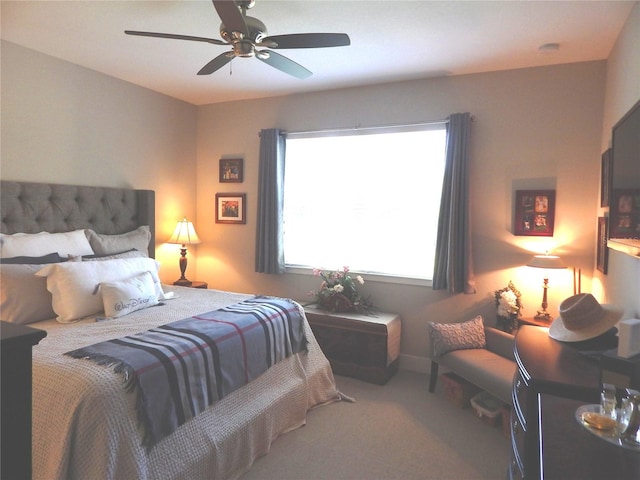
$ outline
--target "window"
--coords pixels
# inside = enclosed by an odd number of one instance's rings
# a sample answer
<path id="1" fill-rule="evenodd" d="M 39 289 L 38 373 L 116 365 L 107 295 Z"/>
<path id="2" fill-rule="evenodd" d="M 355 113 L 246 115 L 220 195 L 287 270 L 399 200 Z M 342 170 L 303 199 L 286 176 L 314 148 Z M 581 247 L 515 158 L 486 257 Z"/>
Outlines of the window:
<path id="1" fill-rule="evenodd" d="M 432 279 L 440 200 L 444 168 L 446 129 L 444 123 L 401 129 L 369 129 L 318 135 L 288 134 L 286 148 L 284 202 L 284 249 L 286 266 L 337 268 L 346 265 L 355 271 L 411 278 Z"/>

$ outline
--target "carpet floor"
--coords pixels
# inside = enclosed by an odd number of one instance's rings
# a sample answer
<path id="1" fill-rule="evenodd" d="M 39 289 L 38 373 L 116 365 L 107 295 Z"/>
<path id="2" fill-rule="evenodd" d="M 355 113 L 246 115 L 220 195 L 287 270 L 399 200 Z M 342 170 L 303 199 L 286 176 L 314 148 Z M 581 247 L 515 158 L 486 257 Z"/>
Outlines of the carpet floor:
<path id="1" fill-rule="evenodd" d="M 461 409 L 448 400 L 440 383 L 434 394 L 427 393 L 427 375 L 400 370 L 384 387 L 341 376 L 336 377 L 339 388 L 345 394 L 355 398 L 356 403 L 340 402 L 319 408 L 309 412 L 306 426 L 283 435 L 274 442 L 269 454 L 257 460 L 251 470 L 243 476 L 241 480 L 397 480 L 425 479 L 430 480 L 504 480 L 506 476 L 509 459 L 510 439 L 502 433 L 502 428 L 487 425 L 469 409 Z"/>

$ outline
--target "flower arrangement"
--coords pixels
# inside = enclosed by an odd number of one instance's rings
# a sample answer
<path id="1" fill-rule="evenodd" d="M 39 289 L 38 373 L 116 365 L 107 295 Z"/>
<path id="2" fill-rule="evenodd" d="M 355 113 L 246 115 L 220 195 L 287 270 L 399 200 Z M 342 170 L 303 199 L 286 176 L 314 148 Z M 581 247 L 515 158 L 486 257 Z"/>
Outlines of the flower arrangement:
<path id="1" fill-rule="evenodd" d="M 521 293 L 515 286 L 511 280 L 506 287 L 495 291 L 494 293 L 497 310 L 497 326 L 503 330 L 510 333 L 517 330 L 517 319 L 519 316 L 523 307 L 521 300 Z"/>
<path id="2" fill-rule="evenodd" d="M 348 311 L 369 313 L 373 310 L 373 306 L 369 298 L 363 298 L 357 290 L 357 284 L 362 285 L 364 281 L 360 274 L 354 277 L 349 274 L 349 267 L 345 266 L 340 270 L 330 271 L 317 268 L 313 270 L 313 275 L 322 277 L 323 281 L 319 290 L 310 292 L 310 295 L 314 296 L 319 307 L 331 312 L 350 312 Z"/>

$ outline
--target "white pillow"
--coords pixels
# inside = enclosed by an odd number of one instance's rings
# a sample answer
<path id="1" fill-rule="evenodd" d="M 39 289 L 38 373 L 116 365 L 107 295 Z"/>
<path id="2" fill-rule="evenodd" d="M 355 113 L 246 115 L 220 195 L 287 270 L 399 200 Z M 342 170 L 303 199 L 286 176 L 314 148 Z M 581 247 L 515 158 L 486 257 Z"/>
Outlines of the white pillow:
<path id="1" fill-rule="evenodd" d="M 0 268 L 0 319 L 9 322 L 19 324 L 27 324 L 49 319 L 55 318 L 56 314 L 53 310 L 51 293 L 47 290 L 46 279 L 34 275 L 45 265 L 39 264 L 3 264 Z"/>
<path id="2" fill-rule="evenodd" d="M 90 229 L 85 230 L 86 236 L 95 254 L 100 255 L 108 255 L 115 254 L 130 250 L 135 249 L 148 256 L 148 249 L 151 238 L 150 226 L 141 226 L 136 229 L 126 233 L 114 235 L 99 234 Z"/>
<path id="3" fill-rule="evenodd" d="M 35 275 L 47 277 L 47 289 L 51 292 L 53 309 L 57 315 L 58 322 L 67 323 L 101 312 L 103 308 L 102 296 L 98 288 L 100 283 L 117 281 L 128 278 L 147 271 L 152 275 L 156 290 L 156 295 L 159 300 L 164 299 L 164 293 L 158 275 L 159 263 L 152 258 L 129 258 L 90 262 L 69 262 L 47 265 Z"/>
<path id="4" fill-rule="evenodd" d="M 42 256 L 56 251 L 62 257 L 66 257 L 69 255 L 89 255 L 94 253 L 83 229 L 70 232 L 56 233 L 41 232 L 36 234 L 17 233 L 10 235 L 0 234 L 0 256 L 4 258 L 6 257 L 25 256 Z"/>
<path id="5" fill-rule="evenodd" d="M 159 303 L 152 274 L 148 271 L 127 279 L 115 282 L 101 282 L 100 287 L 102 294 L 105 316 L 114 318 L 129 314 L 135 311 L 156 305 Z"/>

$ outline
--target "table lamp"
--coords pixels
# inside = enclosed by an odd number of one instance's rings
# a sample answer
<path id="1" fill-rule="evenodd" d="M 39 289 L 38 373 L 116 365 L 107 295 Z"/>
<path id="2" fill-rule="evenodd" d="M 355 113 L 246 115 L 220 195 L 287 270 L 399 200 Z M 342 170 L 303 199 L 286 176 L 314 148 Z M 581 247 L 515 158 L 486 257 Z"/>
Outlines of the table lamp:
<path id="1" fill-rule="evenodd" d="M 168 241 L 168 243 L 181 244 L 181 256 L 179 262 L 181 275 L 180 279 L 174 282 L 174 285 L 187 286 L 191 286 L 192 282 L 185 277 L 185 274 L 187 266 L 187 257 L 186 259 L 187 250 L 186 245 L 202 243 L 195 231 L 193 224 L 185 218 L 183 220 L 179 221 L 172 235 Z"/>
<path id="2" fill-rule="evenodd" d="M 545 255 L 534 255 L 526 265 L 530 267 L 548 269 L 563 269 L 567 267 L 562 260 L 557 256 L 545 254 Z M 551 315 L 547 312 L 548 302 L 547 289 L 548 291 L 548 272 L 545 272 L 543 287 L 542 309 L 537 311 L 537 313 L 534 317 L 535 319 L 549 321 L 551 320 Z"/>

